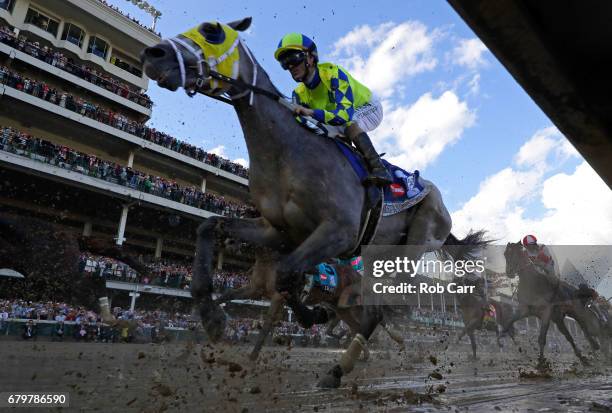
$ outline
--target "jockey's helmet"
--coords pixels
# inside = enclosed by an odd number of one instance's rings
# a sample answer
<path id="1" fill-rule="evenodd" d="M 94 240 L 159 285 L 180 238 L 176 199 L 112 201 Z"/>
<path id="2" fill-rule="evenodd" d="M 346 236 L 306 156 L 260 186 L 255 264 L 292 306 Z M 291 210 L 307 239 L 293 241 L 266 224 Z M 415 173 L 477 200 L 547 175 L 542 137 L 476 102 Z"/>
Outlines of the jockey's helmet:
<path id="1" fill-rule="evenodd" d="M 537 238 L 533 235 L 527 235 L 523 238 L 522 243 L 524 247 L 526 247 L 530 246 L 537 245 Z"/>
<path id="2" fill-rule="evenodd" d="M 287 53 L 292 51 L 308 53 L 314 57 L 316 63 L 318 60 L 318 54 L 316 44 L 308 37 L 299 33 L 289 33 L 281 39 L 274 54 L 275 59 L 280 62 L 284 69 L 287 69 L 290 64 L 293 63 L 300 63 L 294 58 L 300 58 L 305 59 L 305 53 L 301 57 L 299 53 Z M 289 62 L 282 58 L 285 57 L 293 57 L 295 62 Z"/>

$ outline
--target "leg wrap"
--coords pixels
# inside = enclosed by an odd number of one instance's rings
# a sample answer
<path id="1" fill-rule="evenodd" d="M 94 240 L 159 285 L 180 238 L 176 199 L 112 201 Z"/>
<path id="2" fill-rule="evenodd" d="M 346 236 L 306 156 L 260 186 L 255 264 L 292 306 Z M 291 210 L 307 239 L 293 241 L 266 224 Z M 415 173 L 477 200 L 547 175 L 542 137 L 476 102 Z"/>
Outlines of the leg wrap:
<path id="1" fill-rule="evenodd" d="M 351 343 L 348 349 L 342 354 L 339 364 L 342 369 L 343 374 L 347 374 L 353 370 L 354 364 L 365 347 L 367 342 L 363 335 L 357 334 Z"/>
<path id="2" fill-rule="evenodd" d="M 102 297 L 100 298 L 99 299 L 99 303 L 101 311 L 101 316 L 103 321 L 107 323 L 111 323 L 115 322 L 115 320 L 110 311 L 110 307 L 108 297 Z"/>

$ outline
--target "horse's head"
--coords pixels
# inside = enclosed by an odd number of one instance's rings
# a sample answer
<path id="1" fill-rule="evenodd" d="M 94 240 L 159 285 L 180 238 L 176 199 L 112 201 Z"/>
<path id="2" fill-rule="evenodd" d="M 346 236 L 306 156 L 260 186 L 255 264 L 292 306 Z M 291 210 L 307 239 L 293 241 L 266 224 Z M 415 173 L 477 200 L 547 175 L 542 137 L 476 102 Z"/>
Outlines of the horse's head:
<path id="1" fill-rule="evenodd" d="M 506 263 L 506 275 L 512 279 L 519 275 L 521 269 L 524 265 L 525 256 L 523 253 L 523 248 L 522 243 L 519 242 L 515 243 L 508 243 L 504 252 L 504 255 Z"/>
<path id="2" fill-rule="evenodd" d="M 199 91 L 213 95 L 218 95 L 229 90 L 230 84 L 210 78 L 211 70 L 234 79 L 238 78 L 240 66 L 240 39 L 237 32 L 246 30 L 251 25 L 251 17 L 240 20 L 224 24 L 217 22 L 206 22 L 175 37 L 166 39 L 154 46 L 144 49 L 141 53 L 140 57 L 145 74 L 151 79 L 157 82 L 159 86 L 174 91 L 182 86 L 188 94 L 192 95 Z"/>

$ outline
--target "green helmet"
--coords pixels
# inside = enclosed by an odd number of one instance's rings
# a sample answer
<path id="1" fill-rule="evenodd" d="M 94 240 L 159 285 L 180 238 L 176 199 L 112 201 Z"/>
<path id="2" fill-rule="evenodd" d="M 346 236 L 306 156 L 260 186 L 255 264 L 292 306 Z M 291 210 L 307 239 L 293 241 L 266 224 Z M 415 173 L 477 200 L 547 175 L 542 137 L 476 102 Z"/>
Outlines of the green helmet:
<path id="1" fill-rule="evenodd" d="M 285 52 L 292 50 L 296 50 L 303 51 L 307 52 L 314 56 L 316 61 L 318 61 L 318 54 L 316 44 L 308 37 L 302 34 L 298 33 L 289 33 L 283 37 L 279 43 L 275 52 L 274 56 L 276 60 L 280 61 L 279 57 Z"/>

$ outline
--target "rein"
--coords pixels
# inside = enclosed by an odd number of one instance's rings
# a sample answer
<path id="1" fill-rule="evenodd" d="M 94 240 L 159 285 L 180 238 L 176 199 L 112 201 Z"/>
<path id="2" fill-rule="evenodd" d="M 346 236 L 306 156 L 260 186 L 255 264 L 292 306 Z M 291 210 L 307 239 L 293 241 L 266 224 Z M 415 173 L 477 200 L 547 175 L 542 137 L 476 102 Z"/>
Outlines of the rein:
<path id="1" fill-rule="evenodd" d="M 279 94 L 256 86 L 258 73 L 257 65 L 249 50 L 240 38 L 237 38 L 228 51 L 218 58 L 214 59 L 214 66 L 206 60 L 202 50 L 194 48 L 186 41 L 178 37 L 166 39 L 175 53 L 178 63 L 181 80 L 181 86 L 186 90 L 187 96 L 192 97 L 200 91 L 210 97 L 233 106 L 235 101 L 249 95 L 249 105 L 253 106 L 253 95 L 256 94 L 264 96 L 279 103 L 293 112 L 295 105 Z M 251 63 L 253 70 L 253 77 L 250 84 L 238 78 L 236 72 L 236 78 L 227 76 L 215 70 L 215 67 L 231 54 L 240 43 Z M 196 88 L 192 90 L 185 89 L 186 80 L 186 68 L 194 66 L 187 66 L 181 53 L 178 48 L 177 44 L 183 47 L 197 59 L 196 68 L 198 72 L 195 83 Z M 237 93 L 231 94 L 227 91 L 223 91 L 220 95 L 214 93 L 216 89 L 206 88 L 212 79 L 224 82 L 238 89 Z"/>

